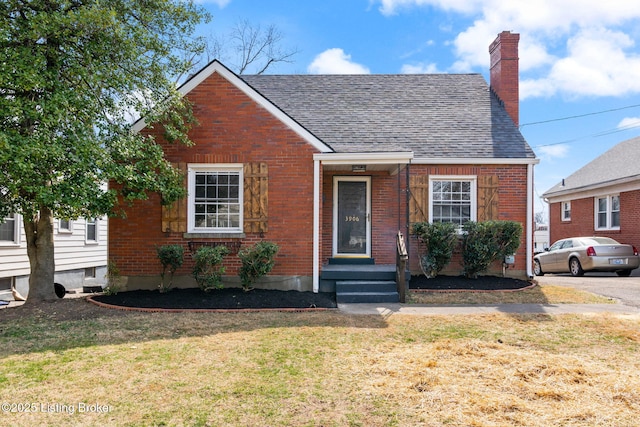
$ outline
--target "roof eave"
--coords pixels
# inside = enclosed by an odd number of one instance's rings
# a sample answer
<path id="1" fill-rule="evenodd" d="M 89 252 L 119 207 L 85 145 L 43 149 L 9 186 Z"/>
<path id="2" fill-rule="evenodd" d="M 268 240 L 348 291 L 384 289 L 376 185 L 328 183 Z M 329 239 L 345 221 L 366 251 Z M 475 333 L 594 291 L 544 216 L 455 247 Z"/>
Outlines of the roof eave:
<path id="1" fill-rule="evenodd" d="M 627 177 L 580 186 L 553 191 L 550 190 L 542 194 L 543 199 L 547 199 L 552 202 L 570 199 L 568 196 L 573 196 L 573 198 L 582 198 L 580 196 L 588 197 L 587 193 L 591 193 L 595 194 L 599 191 L 602 192 L 603 190 L 614 191 L 629 191 L 637 189 L 640 189 L 640 175 Z M 612 187 L 622 187 L 622 190 Z"/>
<path id="2" fill-rule="evenodd" d="M 485 164 L 508 165 L 520 164 L 524 165 L 533 164 L 531 165 L 539 164 L 540 159 L 536 158 L 474 158 L 471 157 L 467 158 L 461 158 L 453 157 L 449 158 L 445 157 L 417 157 L 412 160 L 412 164 Z"/>

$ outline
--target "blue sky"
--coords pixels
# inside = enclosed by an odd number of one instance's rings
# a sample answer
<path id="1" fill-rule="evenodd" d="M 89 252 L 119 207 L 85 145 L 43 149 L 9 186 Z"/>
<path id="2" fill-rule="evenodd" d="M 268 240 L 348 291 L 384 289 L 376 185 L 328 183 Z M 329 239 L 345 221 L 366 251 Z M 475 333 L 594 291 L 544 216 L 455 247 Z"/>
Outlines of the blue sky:
<path id="1" fill-rule="evenodd" d="M 225 36 L 240 19 L 264 27 L 274 24 L 283 34 L 282 47 L 299 50 L 291 64 L 280 64 L 268 72 L 278 74 L 301 73 L 362 73 L 385 74 L 410 73 L 482 73 L 488 81 L 489 63 L 488 46 L 503 29 L 520 34 L 520 130 L 541 160 L 535 169 L 535 191 L 539 195 L 619 142 L 640 135 L 640 8 L 634 0 L 325 0 L 318 1 L 272 0 L 199 0 L 212 15 L 212 22 L 200 28 L 201 33 Z M 547 211 L 546 204 L 536 200 L 536 211 Z"/>

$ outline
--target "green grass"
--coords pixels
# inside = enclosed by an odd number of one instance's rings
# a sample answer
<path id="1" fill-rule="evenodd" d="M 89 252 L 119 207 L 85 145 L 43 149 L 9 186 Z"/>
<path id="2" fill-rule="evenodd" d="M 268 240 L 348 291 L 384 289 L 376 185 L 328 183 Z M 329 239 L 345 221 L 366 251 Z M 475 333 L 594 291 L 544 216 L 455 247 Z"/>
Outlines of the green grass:
<path id="1" fill-rule="evenodd" d="M 351 316 L 339 312 L 203 314 L 126 313 L 120 316 L 101 317 L 104 309 L 97 309 L 93 320 L 55 322 L 44 318 L 27 318 L 3 324 L 0 334 L 0 402 L 16 403 L 61 404 L 78 408 L 79 402 L 109 405 L 109 413 L 0 413 L 0 425 L 228 426 L 383 426 L 438 425 L 617 426 L 634 424 L 640 411 L 640 321 L 639 317 L 518 315 L 448 316 Z"/>

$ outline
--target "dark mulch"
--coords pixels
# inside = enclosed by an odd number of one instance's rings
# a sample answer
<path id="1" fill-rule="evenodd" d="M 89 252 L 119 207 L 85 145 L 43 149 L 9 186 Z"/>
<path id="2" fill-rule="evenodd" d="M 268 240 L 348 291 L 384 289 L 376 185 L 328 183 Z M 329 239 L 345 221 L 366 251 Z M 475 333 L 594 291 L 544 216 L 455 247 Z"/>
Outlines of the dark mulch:
<path id="1" fill-rule="evenodd" d="M 481 276 L 476 279 L 470 279 L 463 276 L 448 276 L 440 275 L 434 278 L 429 279 L 422 275 L 420 276 L 412 276 L 410 283 L 410 289 L 433 290 L 513 290 L 522 289 L 532 285 L 530 282 L 513 278 L 492 276 Z"/>
<path id="2" fill-rule="evenodd" d="M 246 293 L 240 288 L 228 288 L 204 292 L 198 288 L 189 289 L 173 289 L 168 292 L 162 293 L 156 290 L 152 291 L 137 291 L 121 292 L 115 295 L 97 295 L 92 297 L 95 301 L 118 306 L 146 308 L 179 309 L 273 309 L 291 308 L 295 309 L 316 308 L 337 308 L 335 293 L 320 293 L 255 289 Z"/>

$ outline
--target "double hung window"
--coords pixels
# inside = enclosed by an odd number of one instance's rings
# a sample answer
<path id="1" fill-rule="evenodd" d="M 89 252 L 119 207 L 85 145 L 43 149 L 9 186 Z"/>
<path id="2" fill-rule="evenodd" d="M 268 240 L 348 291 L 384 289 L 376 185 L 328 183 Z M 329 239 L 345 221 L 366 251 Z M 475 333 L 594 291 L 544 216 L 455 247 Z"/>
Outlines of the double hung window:
<path id="1" fill-rule="evenodd" d="M 86 218 L 86 232 L 85 239 L 87 243 L 98 243 L 98 220 L 95 218 Z"/>
<path id="2" fill-rule="evenodd" d="M 612 229 L 616 230 L 620 228 L 620 195 L 608 195 L 610 196 L 596 197 L 595 202 L 595 211 L 596 215 L 595 220 L 595 230 Z"/>
<path id="3" fill-rule="evenodd" d="M 476 220 L 477 201 L 476 190 L 476 177 L 439 177 L 435 176 L 430 179 L 430 222 L 445 222 L 452 223 L 461 228 L 464 223 Z"/>
<path id="4" fill-rule="evenodd" d="M 9 214 L 9 216 L 4 219 L 0 218 L 0 238 L 0 244 L 18 244 L 20 235 L 19 230 L 19 225 L 18 216 L 13 214 Z"/>
<path id="5" fill-rule="evenodd" d="M 242 165 L 189 165 L 189 232 L 201 233 L 242 232 L 243 228 L 243 170 Z"/>

